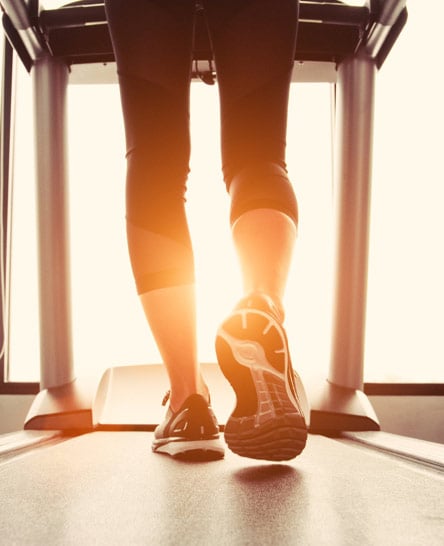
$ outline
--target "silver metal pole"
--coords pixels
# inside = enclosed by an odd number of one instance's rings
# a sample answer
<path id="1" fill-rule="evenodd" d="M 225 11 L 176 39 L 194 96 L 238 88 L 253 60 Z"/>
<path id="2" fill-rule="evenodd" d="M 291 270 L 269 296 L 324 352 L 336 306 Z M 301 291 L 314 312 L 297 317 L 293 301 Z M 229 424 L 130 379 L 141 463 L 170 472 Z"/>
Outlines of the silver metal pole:
<path id="1" fill-rule="evenodd" d="M 373 60 L 362 53 L 344 61 L 338 68 L 336 115 L 335 160 L 336 257 L 336 279 L 333 324 L 332 354 L 328 380 L 334 384 L 348 388 L 361 390 L 363 386 L 363 369 L 367 280 L 369 218 L 370 212 L 374 93 L 374 87 L 376 68 Z"/>
<path id="2" fill-rule="evenodd" d="M 38 238 L 39 242 L 39 275 L 40 303 L 41 375 L 40 386 L 41 390 L 66 384 L 74 380 L 72 350 L 70 284 L 68 198 L 66 156 L 66 93 L 68 81 L 68 68 L 64 63 L 47 55 L 37 61 L 32 69 L 34 86 L 36 142 Z"/>

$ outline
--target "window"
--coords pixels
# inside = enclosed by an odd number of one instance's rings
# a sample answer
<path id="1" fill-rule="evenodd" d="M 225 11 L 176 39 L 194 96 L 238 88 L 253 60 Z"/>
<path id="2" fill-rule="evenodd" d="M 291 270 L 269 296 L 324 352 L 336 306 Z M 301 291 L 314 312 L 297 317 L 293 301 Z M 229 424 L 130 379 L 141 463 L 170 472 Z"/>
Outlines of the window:
<path id="1" fill-rule="evenodd" d="M 10 307 L 9 332 L 9 342 L 7 346 L 8 376 L 7 381 L 25 382 L 38 381 L 39 375 L 39 320 L 38 315 L 36 221 L 35 206 L 35 163 L 34 156 L 32 90 L 30 77 L 19 60 L 14 63 L 15 73 L 15 91 L 13 116 L 15 120 L 13 135 L 14 156 L 12 169 L 13 179 L 11 190 L 12 207 L 11 220 Z"/>
<path id="2" fill-rule="evenodd" d="M 440 40 L 439 22 L 444 14 L 444 4 L 438 0 L 430 0 L 426 3 L 416 0 L 410 0 L 408 4 L 409 20 L 378 76 L 374 148 L 373 195 L 365 377 L 367 381 L 410 382 L 444 382 L 444 345 L 442 335 L 444 320 L 444 244 L 444 217 L 442 213 L 444 170 L 442 159 L 442 139 L 444 123 L 444 105 L 442 100 L 444 85 L 441 75 L 440 62 L 442 47 Z"/>
<path id="3" fill-rule="evenodd" d="M 365 375 L 366 381 L 444 382 L 444 347 L 440 337 L 444 310 L 444 262 L 441 249 L 444 220 L 441 213 L 443 169 L 439 151 L 444 115 L 441 99 L 443 88 L 438 76 L 438 27 L 444 8 L 438 0 L 430 0 L 425 8 L 418 0 L 409 2 L 409 21 L 377 78 L 372 214 Z M 78 375 L 100 374 L 108 366 L 161 361 L 148 330 L 133 285 L 126 248 L 124 218 L 124 142 L 117 86 L 71 86 L 69 90 L 69 147 L 74 358 Z M 301 217 L 299 239 L 287 294 L 287 325 L 295 363 L 304 374 L 326 372 L 329 366 L 332 274 L 331 139 L 330 89 L 328 84 L 294 84 L 291 95 L 288 140 L 288 167 L 298 195 Z M 218 138 L 217 89 L 203 84 L 192 84 L 192 109 L 193 156 L 187 204 L 196 253 L 198 285 L 199 351 L 201 361 L 214 361 L 213 339 L 219 320 L 228 312 L 240 293 L 240 280 L 231 244 L 228 223 L 228 203 L 221 177 Z M 14 189 L 10 345 L 10 381 L 38 381 L 39 368 L 36 253 L 32 120 L 32 102 L 29 77 L 20 66 L 18 73 L 16 152 Z M 431 4 L 436 15 L 430 19 Z"/>
<path id="4" fill-rule="evenodd" d="M 161 361 L 147 327 L 134 288 L 127 255 L 124 219 L 124 143 L 118 89 L 115 85 L 89 86 L 72 85 L 69 89 L 69 145 L 74 359 L 79 375 L 99 372 L 109 366 Z M 298 84 L 293 91 L 290 125 L 299 128 L 298 135 L 289 140 L 289 167 L 297 186 L 302 210 L 313 207 L 324 223 L 324 228 L 308 213 L 302 213 L 301 238 L 295 262 L 294 280 L 289 288 L 289 301 L 288 322 L 293 322 L 300 338 L 304 340 L 299 350 L 310 353 L 310 361 L 325 361 L 326 347 L 319 343 L 319 329 L 324 339 L 328 334 L 328 283 L 320 282 L 321 289 L 309 281 L 315 271 L 325 274 L 328 252 L 331 183 L 330 178 L 330 140 L 329 85 Z M 188 206 L 197 262 L 199 316 L 201 320 L 199 347 L 201 361 L 214 361 L 214 335 L 219 321 L 234 305 L 240 292 L 240 281 L 231 243 L 228 222 L 228 202 L 221 176 L 219 155 L 217 89 L 197 83 L 192 88 L 192 123 L 193 139 L 192 174 L 189 181 Z M 38 331 L 37 294 L 36 272 L 34 175 L 23 171 L 31 164 L 28 121 L 32 118 L 31 101 L 19 96 L 18 101 L 28 104 L 19 106 L 22 133 L 18 132 L 16 186 L 14 192 L 14 242 L 12 258 L 12 274 L 11 381 L 38 379 Z M 310 309 L 302 314 L 292 313 L 293 309 Z M 310 233 L 315 242 L 304 242 Z M 317 310 L 323 310 L 323 318 L 317 317 Z M 198 116 L 202 107 L 206 115 Z M 308 298 L 307 304 L 298 301 Z"/>

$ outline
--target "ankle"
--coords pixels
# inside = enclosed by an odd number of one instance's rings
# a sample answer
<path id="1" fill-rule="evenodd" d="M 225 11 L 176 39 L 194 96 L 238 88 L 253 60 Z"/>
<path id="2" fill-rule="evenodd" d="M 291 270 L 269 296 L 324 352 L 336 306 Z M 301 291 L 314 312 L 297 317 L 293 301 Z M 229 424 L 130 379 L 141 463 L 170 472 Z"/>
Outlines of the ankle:
<path id="1" fill-rule="evenodd" d="M 284 308 L 281 297 L 275 294 L 261 290 L 254 290 L 249 293 L 242 301 L 247 301 L 251 298 L 253 302 L 255 298 L 259 298 L 263 301 L 265 301 L 270 309 L 279 321 L 279 322 L 283 323 L 285 318 L 285 313 Z"/>
<path id="2" fill-rule="evenodd" d="M 177 412 L 188 398 L 188 397 L 192 395 L 197 394 L 201 396 L 206 400 L 209 405 L 210 399 L 209 390 L 206 384 L 203 381 L 200 385 L 185 387 L 183 386 L 172 388 L 171 389 L 169 397 L 169 406 L 173 414 Z"/>

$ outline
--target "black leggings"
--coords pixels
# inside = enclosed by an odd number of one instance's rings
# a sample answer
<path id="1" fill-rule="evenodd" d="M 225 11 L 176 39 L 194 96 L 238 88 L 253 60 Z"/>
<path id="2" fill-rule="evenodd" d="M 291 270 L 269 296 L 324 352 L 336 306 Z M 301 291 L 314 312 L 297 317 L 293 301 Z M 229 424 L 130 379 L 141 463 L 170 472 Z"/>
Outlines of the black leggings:
<path id="1" fill-rule="evenodd" d="M 190 142 L 189 129 L 189 99 L 196 0 L 105 0 L 106 10 L 117 63 L 126 136 L 128 169 L 127 176 L 126 214 L 133 234 L 138 233 L 140 242 L 129 246 L 132 264 L 139 294 L 161 287 L 191 283 L 194 277 L 193 258 L 185 211 L 186 182 L 189 171 Z M 297 202 L 286 172 L 285 147 L 288 98 L 294 56 L 298 15 L 298 0 L 199 0 L 205 11 L 214 54 L 220 97 L 221 119 L 222 166 L 225 183 L 231 198 L 231 223 L 246 211 L 258 208 L 272 208 L 284 212 L 297 223 Z M 167 243 L 159 255 L 172 254 L 168 259 L 156 258 L 163 241 L 172 243 L 169 252 Z"/>

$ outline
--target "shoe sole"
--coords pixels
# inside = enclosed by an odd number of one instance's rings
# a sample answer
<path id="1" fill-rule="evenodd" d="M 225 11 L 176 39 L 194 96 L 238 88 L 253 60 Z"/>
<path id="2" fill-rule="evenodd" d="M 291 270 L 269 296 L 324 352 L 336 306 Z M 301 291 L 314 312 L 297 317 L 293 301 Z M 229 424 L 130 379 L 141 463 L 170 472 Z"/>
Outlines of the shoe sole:
<path id="1" fill-rule="evenodd" d="M 222 443 L 219 439 L 203 440 L 191 440 L 170 439 L 166 440 L 154 440 L 152 446 L 152 452 L 165 454 L 177 459 L 197 461 L 216 460 L 224 457 L 224 447 Z"/>
<path id="2" fill-rule="evenodd" d="M 238 309 L 219 328 L 216 340 L 216 351 L 221 370 L 234 389 L 237 400 L 237 404 L 225 427 L 225 439 L 229 448 L 239 455 L 251 458 L 271 460 L 289 460 L 300 454 L 305 446 L 307 438 L 307 428 L 298 394 L 293 393 L 289 383 L 294 380 L 288 349 L 288 344 L 285 332 L 279 323 L 270 315 L 259 310 Z"/>

